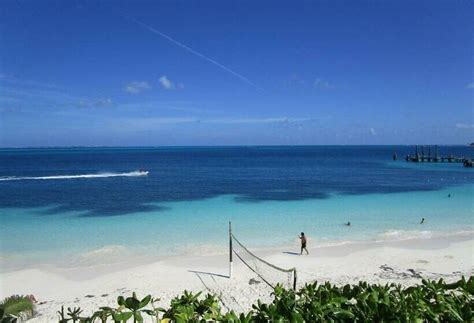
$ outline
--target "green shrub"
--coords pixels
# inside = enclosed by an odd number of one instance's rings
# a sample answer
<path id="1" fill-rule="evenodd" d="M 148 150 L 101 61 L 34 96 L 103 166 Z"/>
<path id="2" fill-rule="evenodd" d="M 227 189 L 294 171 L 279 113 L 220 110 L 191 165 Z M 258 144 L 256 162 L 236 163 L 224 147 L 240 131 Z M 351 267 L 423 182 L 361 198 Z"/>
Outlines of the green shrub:
<path id="1" fill-rule="evenodd" d="M 119 296 L 117 308 L 102 307 L 90 317 L 79 317 L 80 308 L 68 309 L 68 313 L 64 314 L 64 308 L 60 312 L 60 322 L 106 322 L 110 320 L 114 322 L 142 322 L 144 314 L 153 317 L 155 321 L 164 323 L 173 322 L 202 322 L 209 321 L 232 322 L 348 322 L 423 322 L 427 321 L 448 322 L 473 322 L 474 300 L 474 277 L 470 277 L 467 281 L 463 278 L 457 282 L 448 285 L 441 279 L 437 281 L 429 281 L 423 280 L 421 285 L 405 288 L 395 284 L 378 285 L 361 282 L 356 285 L 335 286 L 328 283 L 321 284 L 315 283 L 307 284 L 297 291 L 287 290 L 280 286 L 275 287 L 273 294 L 274 298 L 270 304 L 265 304 L 258 301 L 248 313 L 237 314 L 232 311 L 223 313 L 215 296 L 209 294 L 203 297 L 199 293 L 195 294 L 185 291 L 183 295 L 177 297 L 172 300 L 169 308 L 156 308 L 150 295 L 140 300 L 134 295 L 125 299 Z"/>
<path id="2" fill-rule="evenodd" d="M 0 304 L 2 305 L 5 314 L 13 315 L 17 315 L 21 312 L 30 311 L 31 313 L 34 309 L 34 305 L 31 301 L 27 296 L 13 295 L 14 296 L 6 297 Z"/>

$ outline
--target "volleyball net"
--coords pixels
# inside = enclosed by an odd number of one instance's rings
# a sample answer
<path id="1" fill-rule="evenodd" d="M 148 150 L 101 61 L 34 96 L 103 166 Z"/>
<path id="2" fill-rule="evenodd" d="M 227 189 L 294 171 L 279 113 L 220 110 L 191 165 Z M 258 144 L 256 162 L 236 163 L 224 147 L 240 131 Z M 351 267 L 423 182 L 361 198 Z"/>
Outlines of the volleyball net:
<path id="1" fill-rule="evenodd" d="M 296 289 L 297 274 L 295 268 L 285 269 L 275 265 L 261 258 L 247 248 L 232 232 L 231 223 L 229 223 L 229 258 L 230 264 L 229 273 L 229 277 L 232 277 L 233 254 L 241 261 L 265 283 L 272 288 L 279 284 L 288 289 Z"/>

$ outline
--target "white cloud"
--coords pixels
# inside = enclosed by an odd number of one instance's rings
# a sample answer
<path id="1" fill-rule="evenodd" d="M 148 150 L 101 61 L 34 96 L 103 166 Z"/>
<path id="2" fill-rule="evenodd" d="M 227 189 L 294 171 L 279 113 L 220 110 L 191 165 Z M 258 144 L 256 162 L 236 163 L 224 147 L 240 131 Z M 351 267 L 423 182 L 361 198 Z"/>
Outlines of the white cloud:
<path id="1" fill-rule="evenodd" d="M 79 105 L 79 107 L 90 108 L 101 108 L 112 107 L 113 103 L 112 99 L 108 98 L 99 98 L 97 99 L 84 99 L 80 100 Z"/>
<path id="2" fill-rule="evenodd" d="M 97 99 L 93 102 L 95 107 L 109 107 L 113 105 L 113 103 L 112 99 L 108 98 L 100 98 L 102 99 Z"/>
<path id="3" fill-rule="evenodd" d="M 158 35 L 190 53 L 207 61 L 211 63 L 225 71 L 233 75 L 241 80 L 257 89 L 261 89 L 260 88 L 243 75 L 238 73 L 224 65 L 205 55 L 189 47 L 167 35 L 156 29 L 138 20 L 134 19 L 133 21 L 138 24 L 150 31 Z"/>
<path id="4" fill-rule="evenodd" d="M 289 84 L 292 85 L 305 85 L 306 81 L 298 75 L 296 74 L 292 74 L 289 80 Z"/>
<path id="5" fill-rule="evenodd" d="M 166 75 L 164 75 L 159 78 L 159 82 L 164 89 L 167 90 L 171 90 L 175 89 L 175 87 L 174 83 L 170 80 L 168 78 Z"/>
<path id="6" fill-rule="evenodd" d="M 114 105 L 114 104 L 111 98 L 89 98 L 72 95 L 66 92 L 54 89 L 47 89 L 33 88 L 26 89 L 11 85 L 5 86 L 0 85 L 0 93 L 3 93 L 0 97 L 0 102 L 8 101 L 10 103 L 15 103 L 28 102 L 34 99 L 35 106 L 49 108 L 54 107 L 55 109 L 75 107 L 89 108 L 110 107 Z"/>
<path id="7" fill-rule="evenodd" d="M 289 118 L 285 117 L 265 118 L 237 118 L 233 117 L 219 118 L 209 118 L 187 117 L 156 117 L 154 118 L 140 118 L 126 119 L 127 121 L 135 124 L 146 125 L 178 124 L 189 123 L 223 124 L 277 124 L 288 123 L 292 124 L 294 123 L 299 125 L 300 122 L 309 122 L 317 119 L 307 118 Z"/>
<path id="8" fill-rule="evenodd" d="M 126 85 L 124 89 L 127 92 L 133 94 L 137 94 L 143 92 L 143 91 L 151 89 L 151 86 L 145 81 L 133 81 Z"/>
<path id="9" fill-rule="evenodd" d="M 314 82 L 313 84 L 315 89 L 323 89 L 325 90 L 332 89 L 335 87 L 327 81 L 321 78 L 317 78 Z"/>
<path id="10" fill-rule="evenodd" d="M 5 85 L 12 86 L 16 87 L 14 88 L 30 89 L 30 90 L 38 88 L 42 89 L 63 90 L 65 90 L 63 88 L 57 85 L 48 83 L 29 80 L 21 79 L 2 73 L 0 73 L 0 82 Z"/>
<path id="11" fill-rule="evenodd" d="M 199 122 L 199 119 L 190 117 L 160 117 L 156 118 L 136 119 L 134 119 L 135 122 L 139 122 L 155 124 L 175 124 L 188 123 L 192 123 Z"/>
<path id="12" fill-rule="evenodd" d="M 210 114 L 214 114 L 222 112 L 220 110 L 206 109 L 190 107 L 184 106 L 185 107 L 179 106 L 166 106 L 162 108 L 166 109 L 176 111 L 193 113 Z"/>
<path id="13" fill-rule="evenodd" d="M 474 129 L 474 124 L 457 123 L 456 123 L 455 127 L 459 129 Z"/>
<path id="14" fill-rule="evenodd" d="M 465 86 L 469 89 L 474 89 L 474 82 L 472 82 L 466 85 L 468 86 Z"/>
<path id="15" fill-rule="evenodd" d="M 314 120 L 309 118 L 297 118 L 277 117 L 274 118 L 222 118 L 203 120 L 203 122 L 214 123 L 240 124 L 245 124 L 266 123 L 282 123 L 301 122 Z"/>

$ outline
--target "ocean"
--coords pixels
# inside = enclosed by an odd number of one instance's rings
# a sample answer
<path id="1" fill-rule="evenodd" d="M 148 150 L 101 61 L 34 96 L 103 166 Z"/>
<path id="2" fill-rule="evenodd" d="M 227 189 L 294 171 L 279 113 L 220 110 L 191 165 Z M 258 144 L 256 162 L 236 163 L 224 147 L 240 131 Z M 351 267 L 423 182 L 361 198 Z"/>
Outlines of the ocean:
<path id="1" fill-rule="evenodd" d="M 468 233 L 474 231 L 474 171 L 456 163 L 406 163 L 403 156 L 414 153 L 414 146 L 245 146 L 239 147 L 169 147 L 0 149 L 0 271 L 47 265 L 66 267 L 88 266 L 135 261 L 150 261 L 173 255 L 187 254 L 194 255 L 226 252 L 228 222 L 232 221 L 233 233 L 251 249 L 288 245 L 298 249 L 297 235 L 303 230 L 309 239 L 309 247 L 365 240 L 387 240 L 429 237 L 462 232 Z M 474 157 L 474 148 L 459 146 L 440 146 L 439 154 Z M 391 159 L 394 152 L 400 157 L 396 162 Z M 139 170 L 145 170 L 150 173 L 143 177 Z M 425 224 L 419 223 L 424 216 Z M 351 226 L 343 225 L 350 220 Z"/>

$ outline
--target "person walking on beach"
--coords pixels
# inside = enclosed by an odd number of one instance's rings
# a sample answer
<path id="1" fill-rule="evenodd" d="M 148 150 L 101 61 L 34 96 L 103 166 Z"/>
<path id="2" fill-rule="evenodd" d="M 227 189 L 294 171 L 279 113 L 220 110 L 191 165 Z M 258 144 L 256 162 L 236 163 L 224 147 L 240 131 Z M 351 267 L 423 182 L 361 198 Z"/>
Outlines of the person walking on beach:
<path id="1" fill-rule="evenodd" d="M 301 235 L 297 237 L 299 237 L 301 241 L 301 251 L 300 255 L 302 255 L 303 251 L 304 250 L 305 250 L 307 255 L 309 255 L 309 253 L 306 247 L 307 241 L 306 236 L 305 238 L 304 232 L 301 232 Z"/>

